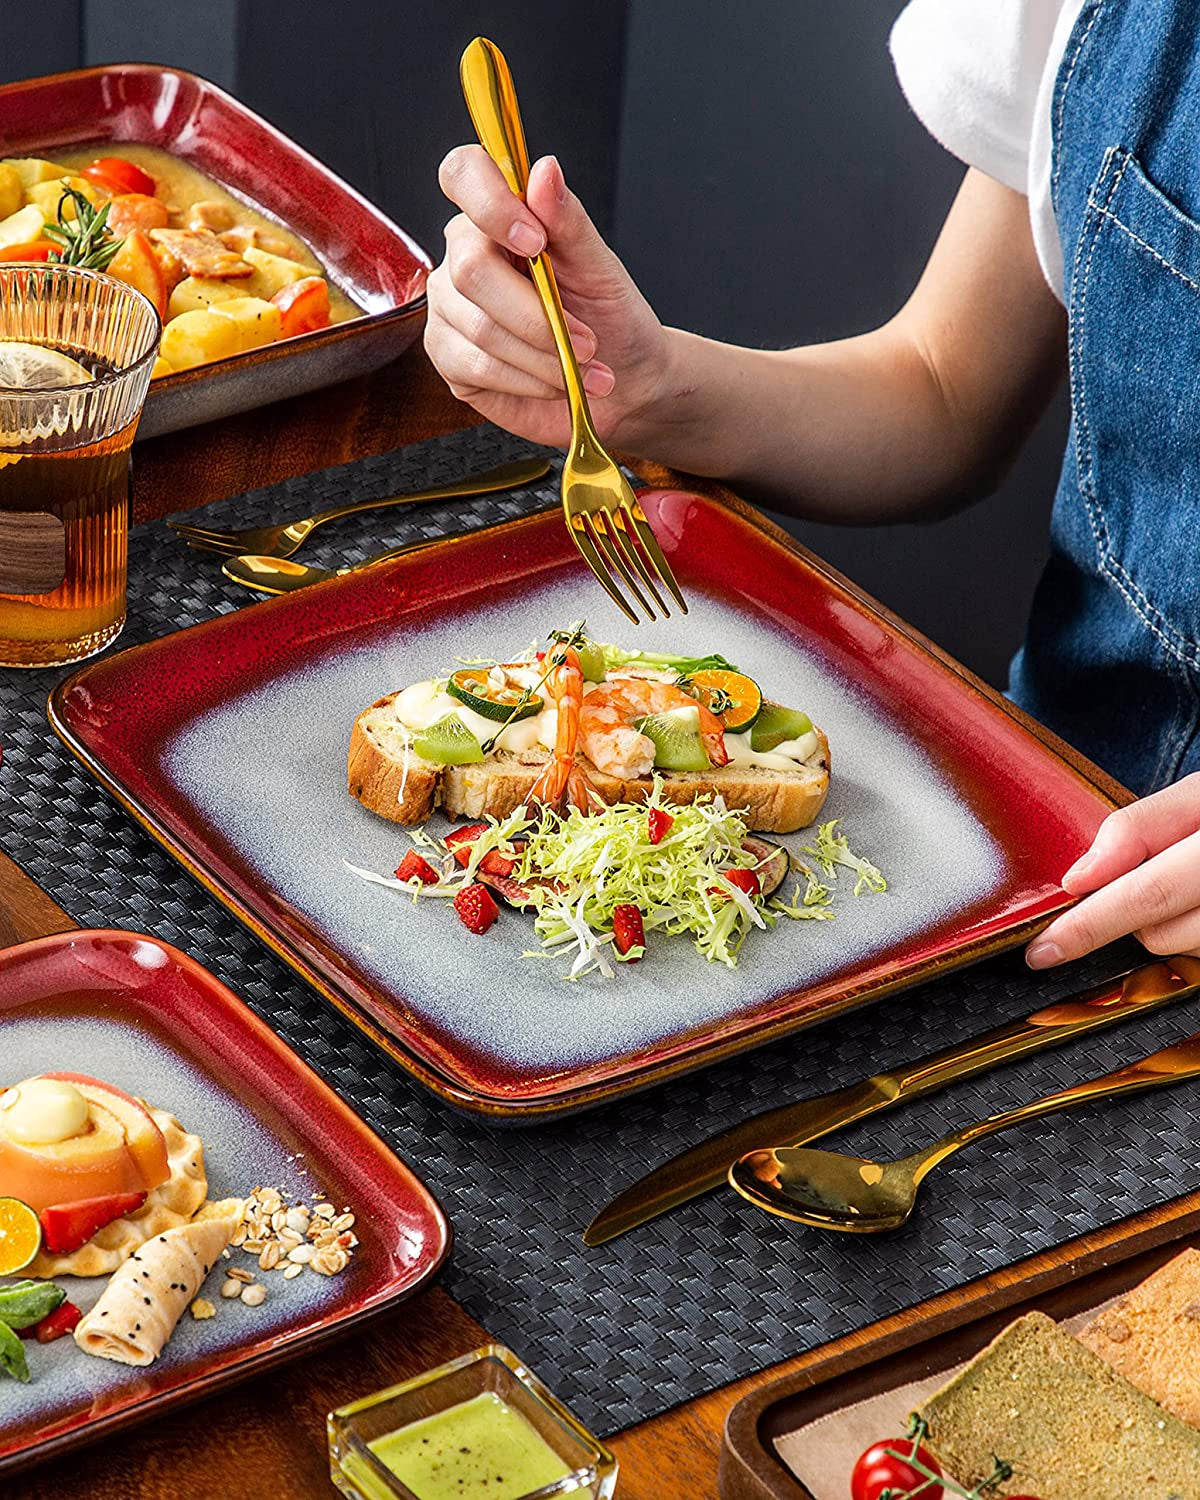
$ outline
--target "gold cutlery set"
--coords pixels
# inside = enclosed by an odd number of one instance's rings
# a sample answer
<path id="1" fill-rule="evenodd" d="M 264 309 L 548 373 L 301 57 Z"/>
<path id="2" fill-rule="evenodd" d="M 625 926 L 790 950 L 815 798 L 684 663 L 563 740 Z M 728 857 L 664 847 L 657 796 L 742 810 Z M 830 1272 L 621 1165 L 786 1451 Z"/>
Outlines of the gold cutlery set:
<path id="1" fill-rule="evenodd" d="M 808 1144 L 853 1123 L 1000 1066 L 1195 995 L 1200 989 L 1200 959 L 1181 956 L 1147 963 L 1108 982 L 955 1047 L 840 1090 L 775 1109 L 725 1131 L 660 1165 L 619 1194 L 589 1223 L 583 1238 L 588 1245 L 602 1244 L 728 1181 L 746 1200 L 779 1216 L 815 1227 L 853 1233 L 873 1233 L 897 1228 L 910 1217 L 920 1184 L 930 1170 L 958 1150 L 1003 1129 L 1081 1104 L 1200 1078 L 1200 1033 L 1177 1042 L 1125 1067 L 960 1128 L 899 1162 L 887 1163 L 807 1148 Z"/>
<path id="2" fill-rule="evenodd" d="M 527 262 L 556 344 L 571 417 L 571 438 L 561 477 L 561 504 L 569 535 L 601 586 L 630 621 L 671 615 L 664 594 L 686 615 L 686 601 L 636 495 L 596 433 L 551 262 L 544 251 Z M 277 595 L 396 558 L 430 544 L 428 540 L 405 544 L 338 571 L 309 567 L 288 561 L 313 531 L 325 523 L 367 510 L 488 493 L 530 483 L 549 471 L 549 463 L 539 460 L 510 465 L 439 488 L 379 500 L 354 503 L 280 525 L 225 531 L 168 522 L 193 547 L 225 553 L 232 559 L 223 565 L 224 575 L 248 588 Z M 499 47 L 478 37 L 464 51 L 459 69 L 462 88 L 479 141 L 500 169 L 513 193 L 523 198 L 528 184 L 529 159 L 511 71 Z M 453 540 L 468 533 L 465 529 L 430 540 Z M 621 583 L 637 603 L 629 603 Z"/>

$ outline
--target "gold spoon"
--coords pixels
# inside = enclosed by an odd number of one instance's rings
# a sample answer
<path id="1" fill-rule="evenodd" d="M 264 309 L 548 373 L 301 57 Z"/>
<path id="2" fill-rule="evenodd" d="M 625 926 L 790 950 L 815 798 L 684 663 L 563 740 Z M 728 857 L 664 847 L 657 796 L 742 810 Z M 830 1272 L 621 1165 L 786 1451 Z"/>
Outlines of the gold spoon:
<path id="1" fill-rule="evenodd" d="M 1135 1093 L 1200 1077 L 1200 1032 L 1125 1067 L 953 1131 L 921 1150 L 895 1162 L 879 1162 L 819 1149 L 791 1146 L 747 1152 L 729 1167 L 728 1181 L 742 1197 L 773 1214 L 811 1226 L 851 1233 L 874 1233 L 896 1229 L 906 1222 L 914 1210 L 919 1186 L 932 1169 L 962 1148 L 1006 1128 L 1093 1100 Z"/>

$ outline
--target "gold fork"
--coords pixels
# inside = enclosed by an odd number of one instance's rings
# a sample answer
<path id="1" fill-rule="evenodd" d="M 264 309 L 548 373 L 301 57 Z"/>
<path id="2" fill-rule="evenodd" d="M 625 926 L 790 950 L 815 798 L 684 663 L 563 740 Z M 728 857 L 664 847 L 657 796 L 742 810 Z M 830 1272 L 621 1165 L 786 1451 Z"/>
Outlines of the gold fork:
<path id="1" fill-rule="evenodd" d="M 250 553 L 281 558 L 291 557 L 317 528 L 331 521 L 370 510 L 485 494 L 531 483 L 549 473 L 550 463 L 543 457 L 509 463 L 435 487 L 385 498 L 353 502 L 286 523 L 238 530 L 225 530 L 199 527 L 186 522 L 168 521 L 168 525 L 192 547 L 235 556 Z"/>
<path id="2" fill-rule="evenodd" d="M 568 528 L 578 550 L 610 597 L 634 624 L 640 621 L 612 574 L 618 574 L 650 620 L 656 619 L 654 609 L 639 584 L 639 579 L 664 616 L 671 614 L 656 584 L 661 582 L 682 612 L 687 613 L 687 604 L 636 496 L 595 432 L 553 270 L 545 251 L 528 261 L 533 282 L 540 296 L 556 344 L 571 413 L 571 442 L 562 471 L 562 504 Z M 462 88 L 479 141 L 500 169 L 513 193 L 524 199 L 529 177 L 529 160 L 511 72 L 501 51 L 489 40 L 477 36 L 464 51 L 459 69 Z"/>

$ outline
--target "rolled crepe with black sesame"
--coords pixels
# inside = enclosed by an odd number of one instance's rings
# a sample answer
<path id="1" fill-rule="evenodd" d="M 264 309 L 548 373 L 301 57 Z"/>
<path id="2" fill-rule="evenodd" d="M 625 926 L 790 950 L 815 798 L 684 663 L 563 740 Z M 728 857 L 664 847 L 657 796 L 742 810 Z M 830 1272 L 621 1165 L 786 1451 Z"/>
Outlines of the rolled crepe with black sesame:
<path id="1" fill-rule="evenodd" d="M 237 1219 L 231 1216 L 199 1219 L 164 1232 L 147 1242 L 116 1271 L 93 1308 L 81 1319 L 74 1331 L 75 1342 L 87 1354 L 135 1366 L 150 1366 L 166 1345 L 183 1313 L 198 1291 L 233 1233 Z"/>

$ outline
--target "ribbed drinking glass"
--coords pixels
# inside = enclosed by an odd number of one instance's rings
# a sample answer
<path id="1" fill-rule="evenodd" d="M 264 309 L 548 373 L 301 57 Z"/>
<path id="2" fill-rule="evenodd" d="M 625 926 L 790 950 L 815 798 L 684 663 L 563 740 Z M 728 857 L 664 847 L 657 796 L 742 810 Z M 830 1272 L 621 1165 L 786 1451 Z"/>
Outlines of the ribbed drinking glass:
<path id="1" fill-rule="evenodd" d="M 118 635 L 125 622 L 130 450 L 149 382 L 161 327 L 155 308 L 140 292 L 110 276 L 67 265 L 0 265 L 0 666 L 39 667 L 81 660 L 101 650 Z"/>

